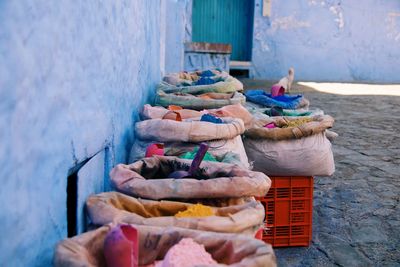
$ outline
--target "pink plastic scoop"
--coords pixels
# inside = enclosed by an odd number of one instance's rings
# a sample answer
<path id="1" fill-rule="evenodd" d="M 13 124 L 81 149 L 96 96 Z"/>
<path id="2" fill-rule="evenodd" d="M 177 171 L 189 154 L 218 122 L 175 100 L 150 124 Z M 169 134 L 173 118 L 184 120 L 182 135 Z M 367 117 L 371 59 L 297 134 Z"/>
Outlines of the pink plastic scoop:
<path id="1" fill-rule="evenodd" d="M 114 227 L 108 232 L 104 242 L 104 254 L 108 267 L 138 267 L 139 255 L 139 238 L 137 229 L 130 225 L 126 224 L 122 224 Z"/>
<path id="2" fill-rule="evenodd" d="M 201 143 L 199 148 L 195 156 L 189 169 L 189 171 L 181 171 L 183 170 L 171 172 L 168 176 L 168 178 L 176 178 L 176 179 L 188 177 L 193 177 L 195 172 L 197 171 L 209 147 L 206 143 Z"/>
<path id="3" fill-rule="evenodd" d="M 285 88 L 279 84 L 274 84 L 271 88 L 271 95 L 272 97 L 276 97 L 279 96 L 284 95 L 285 91 Z"/>

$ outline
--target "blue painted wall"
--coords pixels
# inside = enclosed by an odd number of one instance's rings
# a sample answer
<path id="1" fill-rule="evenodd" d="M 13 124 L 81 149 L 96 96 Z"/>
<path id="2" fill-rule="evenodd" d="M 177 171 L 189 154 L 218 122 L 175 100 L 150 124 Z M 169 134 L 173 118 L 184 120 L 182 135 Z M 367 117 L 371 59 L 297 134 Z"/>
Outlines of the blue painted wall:
<path id="1" fill-rule="evenodd" d="M 179 72 L 183 70 L 184 60 L 184 44 L 186 40 L 185 31 L 185 27 L 188 23 L 187 20 L 191 17 L 188 17 L 188 5 L 191 4 L 188 0 L 166 0 L 165 5 L 165 24 L 166 28 L 165 33 L 165 73 Z"/>
<path id="2" fill-rule="evenodd" d="M 78 163 L 95 155 L 95 161 L 86 170 L 81 172 L 81 177 L 90 176 L 96 171 L 107 187 L 107 172 L 112 165 L 125 161 L 133 139 L 132 125 L 142 104 L 152 97 L 155 86 L 160 79 L 160 29 L 164 28 L 160 21 L 160 1 L 135 0 L 115 1 L 22 0 L 18 1 L 0 1 L 0 180 L 0 223 L 0 266 L 50 266 L 55 243 L 67 236 L 66 191 L 68 170 Z M 88 187 L 81 190 L 86 194 L 98 190 L 99 183 L 89 180 L 80 182 Z"/>
<path id="3" fill-rule="evenodd" d="M 333 81 L 393 82 L 400 82 L 400 0 L 293 0 L 287 1 L 271 0 L 271 17 L 262 17 L 262 0 L 255 0 L 255 14 L 252 59 L 254 70 L 253 75 L 257 78 L 278 79 L 285 75 L 289 67 L 293 66 L 296 71 L 296 80 Z"/>

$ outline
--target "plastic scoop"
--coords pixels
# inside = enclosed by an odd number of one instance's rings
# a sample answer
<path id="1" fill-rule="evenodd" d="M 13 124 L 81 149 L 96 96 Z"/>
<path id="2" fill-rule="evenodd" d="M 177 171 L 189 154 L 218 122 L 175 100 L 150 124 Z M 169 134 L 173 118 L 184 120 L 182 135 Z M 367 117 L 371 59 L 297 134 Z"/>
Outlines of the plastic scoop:
<path id="1" fill-rule="evenodd" d="M 274 84 L 271 88 L 271 96 L 274 97 L 280 96 L 284 95 L 285 91 L 285 89 L 282 85 L 278 84 Z"/>
<path id="2" fill-rule="evenodd" d="M 181 109 L 184 109 L 180 106 L 174 105 L 169 105 L 167 109 L 171 111 L 183 110 Z"/>
<path id="3" fill-rule="evenodd" d="M 127 224 L 117 225 L 108 232 L 104 242 L 104 254 L 108 267 L 138 267 L 139 257 L 139 240 L 138 233 L 137 229 L 130 225 Z"/>
<path id="4" fill-rule="evenodd" d="M 275 107 L 271 107 L 270 110 L 266 111 L 265 114 L 272 117 L 275 116 L 281 116 L 285 115 L 283 113 L 283 109 L 280 107 L 273 106 Z"/>
<path id="5" fill-rule="evenodd" d="M 164 154 L 164 144 L 160 143 L 157 143 L 149 145 L 146 149 L 145 157 L 152 157 L 154 155 L 159 155 L 163 156 Z"/>
<path id="6" fill-rule="evenodd" d="M 168 177 L 170 178 L 174 178 L 178 179 L 188 177 L 193 177 L 194 174 L 198 169 L 208 149 L 208 145 L 205 143 L 201 143 L 199 148 L 195 156 L 189 169 L 189 171 L 175 171 L 169 174 Z"/>
<path id="7" fill-rule="evenodd" d="M 180 113 L 176 111 L 169 111 L 161 118 L 164 119 L 169 119 L 174 120 L 180 122 L 182 121 L 182 118 Z M 171 114 L 171 113 L 175 115 L 175 118 L 173 119 L 169 118 L 168 115 Z"/>
<path id="8" fill-rule="evenodd" d="M 224 123 L 221 118 L 218 117 L 211 114 L 206 114 L 202 115 L 202 116 L 200 120 L 201 121 L 209 122 L 217 124 L 222 124 Z"/>

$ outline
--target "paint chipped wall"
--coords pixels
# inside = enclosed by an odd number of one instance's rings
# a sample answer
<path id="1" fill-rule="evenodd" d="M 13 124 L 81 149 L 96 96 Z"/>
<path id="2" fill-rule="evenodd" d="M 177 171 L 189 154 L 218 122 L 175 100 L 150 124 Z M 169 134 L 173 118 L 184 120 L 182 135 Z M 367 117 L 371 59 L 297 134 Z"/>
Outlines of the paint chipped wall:
<path id="1" fill-rule="evenodd" d="M 391 39 L 396 42 L 400 42 L 400 10 L 397 11 L 399 12 L 392 12 L 388 13 L 386 18 L 385 19 L 385 23 L 386 27 L 387 35 L 388 38 Z"/>
<path id="2" fill-rule="evenodd" d="M 255 0 L 254 32 L 253 39 L 252 61 L 254 69 L 252 73 L 255 78 L 278 79 L 285 75 L 289 67 L 293 66 L 296 71 L 296 80 L 333 81 L 394 82 L 400 82 L 400 0 L 362 0 L 298 0 L 284 1 L 272 0 L 270 17 L 262 17 L 262 0 Z"/>
<path id="3" fill-rule="evenodd" d="M 133 123 L 142 104 L 153 95 L 153 91 L 160 78 L 160 30 L 166 27 L 160 23 L 160 1 L 137 0 L 133 1 L 71 1 L 22 0 L 18 1 L 0 1 L 0 141 L 1 182 L 0 193 L 0 237 L 0 266 L 50 266 L 55 243 L 67 236 L 66 193 L 68 171 L 76 164 L 93 157 L 78 175 L 89 179 L 80 181 L 84 195 L 95 191 L 102 186 L 97 177 L 107 187 L 109 169 L 116 163 L 125 162 L 134 136 L 132 129 Z"/>

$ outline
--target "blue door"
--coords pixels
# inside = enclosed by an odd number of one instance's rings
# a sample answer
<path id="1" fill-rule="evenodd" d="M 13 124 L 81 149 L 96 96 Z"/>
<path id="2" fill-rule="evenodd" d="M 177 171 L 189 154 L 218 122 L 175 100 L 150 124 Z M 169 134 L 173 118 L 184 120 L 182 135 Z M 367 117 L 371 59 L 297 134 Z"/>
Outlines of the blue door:
<path id="1" fill-rule="evenodd" d="M 251 57 L 253 26 L 254 0 L 193 0 L 192 19 L 192 42 L 224 43 L 231 44 L 232 50 L 231 60 L 246 61 L 250 61 Z"/>

